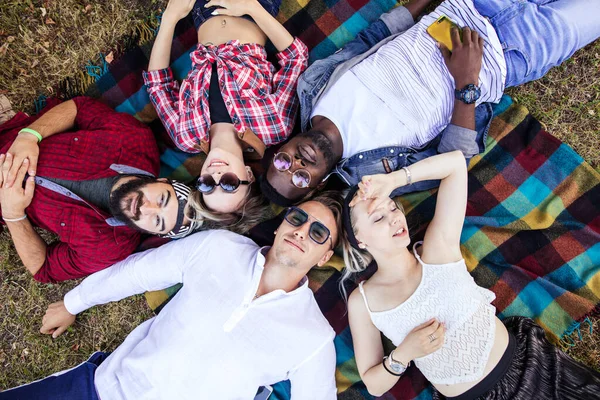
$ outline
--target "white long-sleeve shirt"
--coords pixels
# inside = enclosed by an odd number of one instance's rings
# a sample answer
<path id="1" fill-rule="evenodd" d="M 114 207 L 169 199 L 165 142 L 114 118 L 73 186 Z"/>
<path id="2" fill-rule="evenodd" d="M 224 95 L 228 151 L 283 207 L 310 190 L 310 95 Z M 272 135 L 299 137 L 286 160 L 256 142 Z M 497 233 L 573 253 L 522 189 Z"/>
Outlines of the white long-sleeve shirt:
<path id="1" fill-rule="evenodd" d="M 265 258 L 260 248 L 248 238 L 225 231 L 216 230 L 198 233 L 155 249 L 133 255 L 118 264 L 90 276 L 65 296 L 65 307 L 74 315 L 90 307 L 147 291 L 162 289 L 183 281 L 183 287 L 158 315 L 138 326 L 125 340 L 98 368 L 95 375 L 95 384 L 101 400 L 126 399 L 253 399 L 258 387 L 290 379 L 292 399 L 334 399 L 336 395 L 334 332 L 322 314 L 305 278 L 294 291 L 277 290 L 253 300 L 264 268 Z"/>

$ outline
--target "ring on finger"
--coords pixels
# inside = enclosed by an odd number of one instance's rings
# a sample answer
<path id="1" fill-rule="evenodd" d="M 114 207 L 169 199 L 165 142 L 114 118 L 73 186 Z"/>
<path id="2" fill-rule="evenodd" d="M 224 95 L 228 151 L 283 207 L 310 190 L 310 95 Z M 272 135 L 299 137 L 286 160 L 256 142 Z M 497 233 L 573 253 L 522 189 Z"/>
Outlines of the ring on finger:
<path id="1" fill-rule="evenodd" d="M 437 339 L 435 335 L 434 334 L 430 334 L 428 337 L 430 341 L 430 343 Z"/>

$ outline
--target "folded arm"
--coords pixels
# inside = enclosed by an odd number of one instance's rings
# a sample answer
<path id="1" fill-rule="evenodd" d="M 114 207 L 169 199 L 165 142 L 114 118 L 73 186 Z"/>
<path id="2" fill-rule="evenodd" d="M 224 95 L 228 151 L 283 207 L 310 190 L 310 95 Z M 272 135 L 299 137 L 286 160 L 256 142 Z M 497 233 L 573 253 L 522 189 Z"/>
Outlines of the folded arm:
<path id="1" fill-rule="evenodd" d="M 429 157 L 410 165 L 407 170 L 401 169 L 388 174 L 368 175 L 363 177 L 356 196 L 350 204 L 352 206 L 359 201 L 369 199 L 377 199 L 369 204 L 369 213 L 374 210 L 385 201 L 389 201 L 390 194 L 397 188 L 418 182 L 429 180 L 441 180 L 440 187 L 438 193 L 434 217 L 425 234 L 422 259 L 426 262 L 432 264 L 443 264 L 456 261 L 462 258 L 460 250 L 460 237 L 464 221 L 467 198 L 467 169 L 464 157 L 458 150 Z"/>
<path id="2" fill-rule="evenodd" d="M 453 28 L 451 34 L 454 49 L 452 53 L 442 44 L 439 45 L 447 67 L 454 80 L 455 89 L 460 90 L 470 84 L 478 85 L 479 73 L 481 68 L 483 53 L 483 40 L 476 31 L 465 27 L 463 29 L 461 42 L 458 29 Z M 475 128 L 475 103 L 467 104 L 459 100 L 455 100 L 451 123 L 443 132 L 438 149 L 441 153 L 454 150 L 460 150 L 468 159 L 478 153 L 479 147 L 476 141 L 477 135 Z"/>
<path id="3" fill-rule="evenodd" d="M 373 324 L 366 306 L 357 288 L 351 295 L 348 302 L 348 314 L 357 367 L 361 378 L 370 394 L 377 396 L 381 396 L 392 388 L 400 380 L 400 375 L 391 373 L 390 357 L 384 360 L 384 350 L 381 339 L 380 331 Z M 432 319 L 414 328 L 393 351 L 393 360 L 399 362 L 406 366 L 415 359 L 425 356 L 439 350 L 443 345 L 445 333 L 445 328 L 438 320 Z M 432 334 L 436 336 L 438 340 L 432 341 L 428 338 Z"/>
<path id="4" fill-rule="evenodd" d="M 299 76 L 306 70 L 308 63 L 308 49 L 305 44 L 296 38 L 289 47 L 277 54 L 280 68 L 274 75 L 272 81 L 272 94 L 269 95 L 276 107 L 280 123 L 280 131 L 277 136 L 283 140 L 290 135 L 294 127 L 298 104 L 296 92 Z"/>
<path id="5" fill-rule="evenodd" d="M 2 218 L 6 223 L 17 252 L 27 270 L 34 276 L 46 261 L 46 244 L 33 228 L 26 215 L 25 209 L 30 205 L 34 195 L 35 185 L 33 175 L 25 179 L 30 163 L 28 158 L 21 159 L 18 165 L 14 162 L 12 154 L 0 155 L 0 206 L 2 214 Z M 15 179 L 18 184 L 10 186 L 7 184 L 9 172 L 16 167 Z"/>
<path id="6" fill-rule="evenodd" d="M 172 141 L 180 150 L 190 153 L 196 153 L 200 152 L 196 146 L 198 143 L 198 136 L 195 134 L 194 127 L 190 129 L 180 129 L 180 122 L 181 116 L 179 107 L 180 87 L 178 82 L 176 81 L 170 68 L 151 71 L 143 73 L 144 82 L 147 87 L 149 97 L 156 111 L 158 116 Z"/>
<path id="7" fill-rule="evenodd" d="M 58 133 L 72 129 L 75 125 L 75 121 L 77 113 L 77 108 L 73 100 L 69 100 L 54 107 L 45 113 L 30 125 L 27 128 L 37 132 L 44 139 Z M 15 181 L 18 170 L 22 164 L 23 160 L 28 159 L 29 163 L 28 175 L 35 176 L 37 168 L 37 163 L 39 155 L 39 149 L 38 138 L 31 133 L 27 132 L 20 132 L 6 153 L 12 156 L 14 161 L 12 166 L 4 183 L 8 187 L 12 187 Z"/>
<path id="8" fill-rule="evenodd" d="M 28 219 L 24 219 L 16 222 L 7 222 L 9 231 L 17 252 L 23 264 L 30 274 L 35 276 L 46 262 L 46 257 L 47 245 L 35 230 Z M 5 218 L 9 217 L 7 214 Z M 24 214 L 24 210 L 21 212 Z"/>

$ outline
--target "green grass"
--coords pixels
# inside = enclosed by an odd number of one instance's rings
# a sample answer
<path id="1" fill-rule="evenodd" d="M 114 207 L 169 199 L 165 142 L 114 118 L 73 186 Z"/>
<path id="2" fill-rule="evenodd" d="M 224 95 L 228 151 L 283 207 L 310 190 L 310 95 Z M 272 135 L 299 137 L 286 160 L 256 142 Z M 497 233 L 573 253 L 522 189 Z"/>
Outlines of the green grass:
<path id="1" fill-rule="evenodd" d="M 80 74 L 87 61 L 96 59 L 98 52 L 119 54 L 131 37 L 140 37 L 140 27 L 145 27 L 150 16 L 167 2 L 156 0 L 106 0 L 98 2 L 71 0 L 39 1 L 12 1 L 0 2 L 0 93 L 8 96 L 16 110 L 32 111 L 34 101 L 39 94 L 52 95 L 56 86 L 65 78 Z M 6 230 L 0 237 L 0 390 L 25 383 L 78 364 L 96 350 L 111 351 L 138 325 L 152 315 L 143 298 L 139 296 L 90 310 L 79 316 L 75 325 L 63 336 L 55 340 L 39 333 L 42 316 L 50 303 L 61 299 L 77 282 L 49 285 L 35 283 L 25 270 L 16 254 Z M 509 94 L 532 111 L 547 127 L 549 131 L 570 145 L 597 169 L 600 165 L 600 41 L 578 52 L 573 59 L 550 72 L 545 78 L 522 87 L 508 90 Z M 584 326 L 581 340 L 574 334 L 576 345 L 567 351 L 581 361 L 600 370 L 600 319 L 594 318 L 594 334 L 589 334 Z M 56 238 L 45 234 L 48 243 Z M 42 17 L 41 7 L 45 8 L 46 16 Z M 48 24 L 46 18 L 50 18 L 55 24 Z"/>
<path id="2" fill-rule="evenodd" d="M 600 40 L 577 52 L 574 57 L 563 64 L 553 69 L 543 78 L 520 87 L 507 89 L 507 93 L 520 103 L 527 107 L 545 126 L 548 131 L 572 147 L 589 163 L 596 169 L 600 169 Z"/>
<path id="3" fill-rule="evenodd" d="M 83 361 L 96 350 L 112 351 L 120 344 L 131 330 L 152 315 L 142 296 L 135 296 L 119 302 L 93 308 L 79 316 L 76 323 L 67 332 L 57 339 L 39 333 L 42 319 L 48 305 L 63 298 L 64 294 L 77 285 L 78 281 L 62 283 L 58 285 L 36 283 L 25 270 L 12 245 L 9 234 L 6 230 L 0 236 L 0 312 L 2 318 L 0 324 L 0 389 L 4 389 L 25 383 L 71 367 Z M 44 238 L 48 241 L 52 241 L 54 236 L 44 233 Z"/>
<path id="4" fill-rule="evenodd" d="M 167 2 L 162 0 L 111 0 L 93 1 L 71 0 L 2 0 L 0 4 L 0 94 L 6 94 L 12 102 L 14 109 L 29 112 L 34 111 L 34 100 L 41 94 L 49 97 L 56 94 L 55 88 L 66 78 L 76 77 L 79 84 L 73 89 L 81 91 L 82 87 L 92 82 L 91 78 L 83 72 L 85 64 L 99 62 L 99 53 L 118 55 L 132 38 L 142 40 L 152 38 L 151 28 L 157 24 L 156 13 Z"/>

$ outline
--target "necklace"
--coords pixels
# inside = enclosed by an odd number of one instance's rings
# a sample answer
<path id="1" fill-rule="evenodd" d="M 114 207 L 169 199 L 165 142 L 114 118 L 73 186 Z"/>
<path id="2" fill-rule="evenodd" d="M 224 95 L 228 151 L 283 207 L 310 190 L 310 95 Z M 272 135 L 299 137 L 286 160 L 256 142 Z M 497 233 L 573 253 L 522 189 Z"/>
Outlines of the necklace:
<path id="1" fill-rule="evenodd" d="M 221 26 L 223 29 L 226 25 L 227 22 L 224 18 L 223 20 Z"/>

